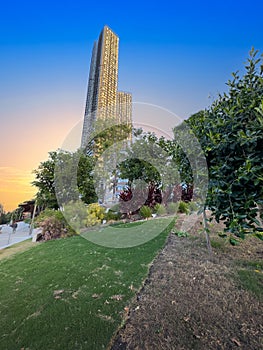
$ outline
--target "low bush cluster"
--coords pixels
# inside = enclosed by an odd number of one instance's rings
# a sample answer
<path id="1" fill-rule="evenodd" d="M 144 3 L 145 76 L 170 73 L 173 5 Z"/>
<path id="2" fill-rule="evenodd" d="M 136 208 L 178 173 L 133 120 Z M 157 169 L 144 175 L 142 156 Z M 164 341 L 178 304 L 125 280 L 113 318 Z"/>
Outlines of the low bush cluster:
<path id="1" fill-rule="evenodd" d="M 153 212 L 157 214 L 159 216 L 167 215 L 166 214 L 166 209 L 164 205 L 158 203 L 158 204 L 155 205 Z"/>
<path id="2" fill-rule="evenodd" d="M 41 236 L 39 240 L 47 241 L 47 240 L 59 238 L 67 236 L 74 234 L 74 232 L 68 224 L 64 218 L 63 214 L 59 211 L 57 210 L 47 209 L 41 213 L 36 219 L 35 224 L 42 229 Z"/>
<path id="3" fill-rule="evenodd" d="M 89 226 L 94 226 L 102 223 L 102 221 L 104 218 L 105 212 L 105 208 L 100 205 L 97 203 L 91 203 L 93 204 L 89 204 L 87 210 L 87 220 L 86 224 L 89 228 Z"/>
<path id="4" fill-rule="evenodd" d="M 152 212 L 151 208 L 145 205 L 141 207 L 139 212 L 141 216 L 145 219 L 146 219 L 152 216 Z"/>
<path id="5" fill-rule="evenodd" d="M 78 201 L 76 202 L 70 202 L 65 206 L 63 214 L 60 210 L 45 209 L 35 220 L 35 226 L 42 228 L 42 237 L 38 240 L 49 240 L 67 236 L 81 232 L 79 230 L 101 224 L 104 220 L 111 224 L 121 219 L 122 215 L 119 210 L 120 209 L 119 204 L 106 211 L 104 207 L 97 203 L 92 203 L 85 207 L 82 202 Z M 144 204 L 140 209 L 135 220 L 142 218 L 147 219 L 151 217 L 153 213 L 159 216 L 163 216 L 167 214 L 175 214 L 177 211 L 181 213 L 190 213 L 190 203 L 181 201 L 176 203 L 169 203 L 166 207 L 162 204 L 158 203 L 152 208 Z"/>
<path id="6" fill-rule="evenodd" d="M 183 201 L 180 201 L 178 205 L 178 211 L 179 213 L 183 213 L 188 214 L 189 212 L 189 204 Z"/>
<path id="7" fill-rule="evenodd" d="M 54 217 L 49 217 L 51 218 L 47 218 L 41 223 L 40 227 L 42 228 L 42 235 L 41 240 L 47 241 L 47 240 L 59 238 L 64 237 L 67 235 L 68 231 L 63 222 L 59 220 Z"/>
<path id="8" fill-rule="evenodd" d="M 121 219 L 121 213 L 116 211 L 114 211 L 110 209 L 109 211 L 105 213 L 104 218 L 107 222 L 110 221 L 117 221 Z"/>

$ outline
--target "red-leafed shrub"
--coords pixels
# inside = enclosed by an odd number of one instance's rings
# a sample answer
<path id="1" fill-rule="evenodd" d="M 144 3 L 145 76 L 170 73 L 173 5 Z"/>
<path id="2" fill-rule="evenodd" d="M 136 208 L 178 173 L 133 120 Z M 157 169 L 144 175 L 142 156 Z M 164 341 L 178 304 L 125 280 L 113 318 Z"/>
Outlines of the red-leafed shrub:
<path id="1" fill-rule="evenodd" d="M 192 200 L 193 196 L 193 185 L 189 184 L 186 186 L 188 187 L 182 188 L 182 195 L 181 200 L 185 202 L 190 202 Z"/>
<path id="2" fill-rule="evenodd" d="M 41 212 L 39 216 L 37 217 L 35 221 L 35 225 L 40 228 L 41 228 L 41 235 L 38 240 L 41 241 L 45 241 L 49 240 L 63 237 L 71 235 L 75 233 L 71 227 L 69 226 L 64 217 L 61 211 L 57 210 L 46 209 L 45 211 Z"/>
<path id="3" fill-rule="evenodd" d="M 150 184 L 148 188 L 142 189 L 144 188 L 136 188 L 132 190 L 130 187 L 122 191 L 119 196 L 120 206 L 121 212 L 129 215 L 134 214 L 139 212 L 140 208 L 144 205 L 154 209 L 155 204 L 160 204 L 162 201 L 162 196 L 161 191 L 156 185 Z"/>
<path id="4" fill-rule="evenodd" d="M 186 202 L 190 202 L 192 200 L 193 196 L 193 185 L 189 184 L 185 185 L 177 184 L 179 185 L 174 186 L 173 191 L 173 201 L 176 202 L 182 201 Z"/>
<path id="5" fill-rule="evenodd" d="M 68 230 L 65 226 L 63 222 L 54 217 L 50 217 L 45 219 L 45 220 L 41 222 L 40 226 L 42 230 L 42 235 L 40 239 L 45 241 L 59 238 L 64 237 L 68 234 Z"/>
<path id="6" fill-rule="evenodd" d="M 157 204 L 161 204 L 162 202 L 162 195 L 161 191 L 156 185 L 152 184 L 148 186 L 148 197 L 145 203 L 145 205 L 150 207 L 153 208 Z"/>

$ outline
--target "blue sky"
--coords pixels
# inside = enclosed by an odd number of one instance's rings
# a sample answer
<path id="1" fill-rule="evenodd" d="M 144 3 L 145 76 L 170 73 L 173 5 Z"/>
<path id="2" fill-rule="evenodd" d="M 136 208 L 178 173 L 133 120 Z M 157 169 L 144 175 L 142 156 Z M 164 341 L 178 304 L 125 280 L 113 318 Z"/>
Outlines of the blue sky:
<path id="1" fill-rule="evenodd" d="M 263 2 L 259 0 L 251 1 L 236 0 L 232 1 L 148 1 L 141 3 L 137 1 L 46 1 L 11 1 L 1 3 L 0 24 L 0 99 L 1 135 L 0 141 L 1 153 L 0 167 L 23 170 L 28 172 L 37 167 L 39 162 L 46 159 L 48 151 L 58 149 L 71 128 L 83 117 L 91 52 L 93 43 L 106 23 L 120 36 L 119 89 L 132 92 L 134 101 L 152 103 L 168 109 L 185 119 L 193 113 L 208 106 L 218 93 L 226 89 L 225 83 L 231 76 L 231 72 L 241 70 L 252 45 L 263 54 L 262 22 Z"/>

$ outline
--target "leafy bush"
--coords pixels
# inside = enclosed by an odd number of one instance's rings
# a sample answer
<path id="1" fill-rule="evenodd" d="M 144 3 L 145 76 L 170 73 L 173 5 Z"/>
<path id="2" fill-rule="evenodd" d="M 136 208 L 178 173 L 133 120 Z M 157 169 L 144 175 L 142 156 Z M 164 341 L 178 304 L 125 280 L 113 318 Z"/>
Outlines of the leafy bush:
<path id="1" fill-rule="evenodd" d="M 165 209 L 164 205 L 157 203 L 154 207 L 153 212 L 160 216 L 165 215 L 166 213 L 166 207 Z"/>
<path id="2" fill-rule="evenodd" d="M 87 218 L 87 209 L 84 204 L 81 200 L 77 201 L 71 201 L 65 205 L 64 212 L 68 223 L 78 234 L 80 231 L 80 229 L 85 227 L 86 226 Z"/>
<path id="3" fill-rule="evenodd" d="M 41 235 L 42 234 L 40 240 L 48 241 L 46 240 L 54 239 L 67 236 L 73 234 L 74 232 L 67 223 L 61 211 L 57 210 L 47 209 L 44 211 L 36 218 L 35 223 L 38 226 L 42 229 Z"/>
<path id="4" fill-rule="evenodd" d="M 87 210 L 87 220 L 86 225 L 88 226 L 92 226 L 100 224 L 104 218 L 105 212 L 105 208 L 104 208 L 97 203 L 91 203 L 93 204 L 89 204 Z"/>
<path id="5" fill-rule="evenodd" d="M 183 231 L 172 231 L 172 233 L 179 237 L 188 237 L 189 235 L 187 232 Z"/>
<path id="6" fill-rule="evenodd" d="M 143 205 L 140 209 L 140 214 L 142 217 L 147 219 L 148 218 L 152 216 L 152 211 L 150 207 L 144 205 L 144 207 Z"/>
<path id="7" fill-rule="evenodd" d="M 255 235 L 254 236 L 260 239 L 261 240 L 263 240 L 263 232 L 257 232 L 253 234 Z"/>
<path id="8" fill-rule="evenodd" d="M 196 202 L 190 201 L 192 202 L 188 202 L 188 207 L 190 212 L 194 212 L 199 210 L 199 208 Z"/>
<path id="9" fill-rule="evenodd" d="M 40 213 L 35 219 L 35 225 L 37 226 L 41 224 L 44 220 L 48 218 L 53 217 L 61 221 L 65 221 L 63 222 L 66 223 L 65 219 L 61 211 L 57 210 L 50 209 L 46 209 Z"/>
<path id="10" fill-rule="evenodd" d="M 120 204 L 118 203 L 114 204 L 110 209 L 110 211 L 115 212 L 120 212 Z"/>
<path id="11" fill-rule="evenodd" d="M 117 212 L 110 210 L 106 213 L 105 212 L 104 218 L 106 221 L 110 221 L 112 220 L 116 221 L 121 219 L 121 213 L 119 212 Z"/>
<path id="12" fill-rule="evenodd" d="M 8 212 L 10 213 L 2 213 L 0 216 L 0 224 L 6 224 L 10 222 L 11 220 L 12 213 Z"/>
<path id="13" fill-rule="evenodd" d="M 189 207 L 188 203 L 181 201 L 180 200 L 178 207 L 178 211 L 179 213 L 183 213 L 188 214 L 189 212 Z"/>
<path id="14" fill-rule="evenodd" d="M 157 185 L 151 184 L 146 188 L 138 183 L 137 182 L 137 186 L 133 188 L 128 187 L 121 192 L 119 196 L 119 201 L 122 213 L 133 214 L 138 213 L 138 209 L 134 210 L 134 208 L 138 208 L 142 204 L 141 199 L 147 198 L 144 203 L 144 205 L 153 208 L 157 203 L 161 203 L 162 199 L 162 195 L 160 190 Z"/>
<path id="15" fill-rule="evenodd" d="M 167 212 L 170 214 L 175 214 L 177 212 L 178 208 L 178 204 L 176 203 L 171 202 L 171 203 L 168 204 L 167 208 Z"/>
<path id="16" fill-rule="evenodd" d="M 41 239 L 45 241 L 52 239 L 61 238 L 59 237 L 64 237 L 67 235 L 68 231 L 63 222 L 54 217 L 43 219 L 45 220 L 41 222 L 40 226 L 42 229 L 42 237 Z"/>

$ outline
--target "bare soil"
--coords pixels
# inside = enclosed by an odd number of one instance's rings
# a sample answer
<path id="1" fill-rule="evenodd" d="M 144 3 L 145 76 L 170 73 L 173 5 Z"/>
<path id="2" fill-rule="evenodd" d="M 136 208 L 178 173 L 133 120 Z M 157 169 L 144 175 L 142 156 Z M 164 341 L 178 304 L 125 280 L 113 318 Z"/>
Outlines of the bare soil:
<path id="1" fill-rule="evenodd" d="M 147 280 L 135 299 L 129 307 L 125 324 L 115 336 L 109 349 L 114 350 L 121 349 L 148 350 L 170 349 L 181 350 L 200 349 L 209 350 L 224 349 L 229 350 L 233 349 L 256 350 L 263 349 L 263 310 L 262 299 L 251 292 L 241 287 L 237 274 L 240 261 L 262 261 L 263 253 L 262 241 L 252 237 L 247 239 L 238 246 L 232 246 L 228 243 L 224 244 L 222 239 L 217 237 L 217 232 L 222 231 L 222 225 L 212 224 L 211 229 L 211 236 L 214 242 L 219 242 L 213 252 L 213 256 L 209 258 L 204 237 L 200 232 L 200 225 L 199 220 L 189 231 L 190 237 L 179 237 L 171 233 L 164 248 L 160 253 L 151 266 Z M 180 219 L 176 227 L 180 229 Z"/>

